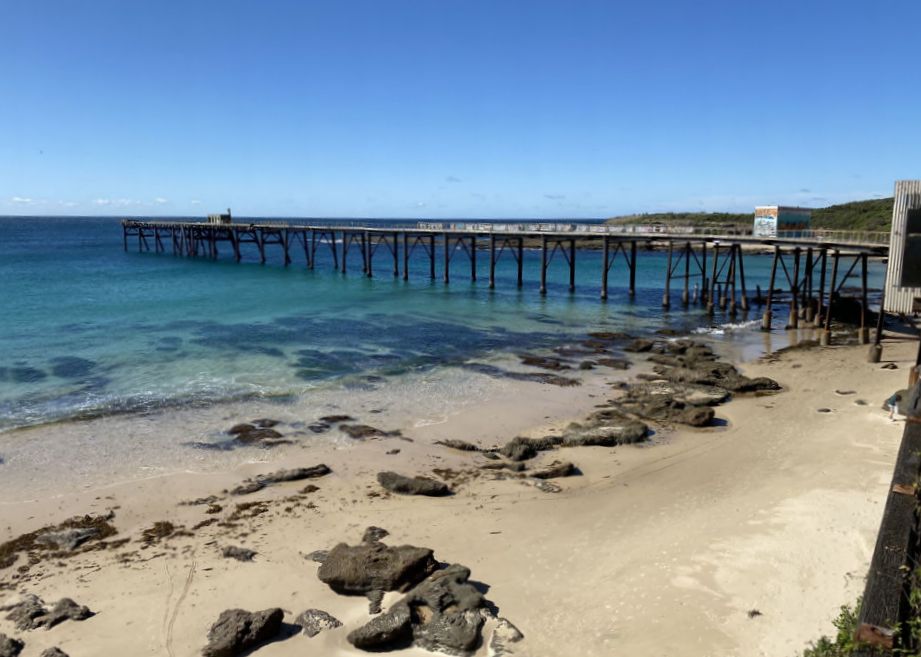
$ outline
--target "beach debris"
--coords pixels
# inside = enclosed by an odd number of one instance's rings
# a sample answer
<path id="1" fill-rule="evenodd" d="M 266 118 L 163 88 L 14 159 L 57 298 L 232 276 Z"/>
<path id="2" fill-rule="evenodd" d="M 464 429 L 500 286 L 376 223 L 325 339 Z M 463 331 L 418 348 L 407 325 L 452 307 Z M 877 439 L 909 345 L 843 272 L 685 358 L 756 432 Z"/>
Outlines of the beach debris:
<path id="1" fill-rule="evenodd" d="M 530 476 L 539 479 L 548 479 L 566 477 L 579 474 L 579 471 L 573 463 L 566 461 L 555 461 L 550 464 L 539 469 L 530 472 Z"/>
<path id="2" fill-rule="evenodd" d="M 827 413 L 832 413 L 832 409 L 824 407 L 816 409 L 818 413 L 829 414 Z"/>
<path id="3" fill-rule="evenodd" d="M 302 628 L 303 633 L 311 638 L 323 631 L 328 630 L 335 629 L 343 625 L 337 618 L 322 610 L 318 609 L 308 609 L 296 617 L 294 623 Z"/>
<path id="4" fill-rule="evenodd" d="M 378 472 L 377 479 L 381 486 L 389 491 L 406 495 L 440 496 L 451 495 L 451 490 L 445 483 L 426 477 L 419 476 L 409 477 L 390 471 Z"/>
<path id="5" fill-rule="evenodd" d="M 433 572 L 437 566 L 432 550 L 408 545 L 398 546 L 388 546 L 379 541 L 350 546 L 341 542 L 328 553 L 318 569 L 318 578 L 337 593 L 348 595 L 364 595 L 371 591 L 405 591 Z"/>
<path id="6" fill-rule="evenodd" d="M 856 399 L 855 401 L 854 399 L 854 404 L 858 406 L 867 406 L 868 404 L 867 400 L 861 399 Z"/>
<path id="7" fill-rule="evenodd" d="M 325 476 L 331 472 L 330 468 L 324 464 L 319 464 L 314 466 L 289 469 L 284 469 L 247 479 L 229 492 L 233 495 L 240 495 L 251 494 L 269 486 L 284 482 L 295 481 Z"/>
<path id="8" fill-rule="evenodd" d="M 488 657 L 502 657 L 506 655 L 514 655 L 514 650 L 508 645 L 521 641 L 524 637 L 523 633 L 507 619 L 502 617 L 498 617 L 497 622 L 490 639 L 488 647 Z"/>
<path id="9" fill-rule="evenodd" d="M 747 612 L 748 617 L 751 618 L 755 618 L 763 615 L 761 611 L 757 609 L 752 609 Z"/>
<path id="10" fill-rule="evenodd" d="M 835 389 L 835 394 L 842 396 L 846 396 L 856 394 L 856 391 L 852 390 L 845 390 Z"/>
<path id="11" fill-rule="evenodd" d="M 898 365 L 895 363 L 889 362 L 891 363 L 886 363 L 882 365 L 880 369 L 894 370 L 898 369 Z"/>
<path id="12" fill-rule="evenodd" d="M 402 437 L 402 432 L 398 430 L 385 431 L 369 425 L 361 424 L 341 424 L 338 428 L 350 438 L 357 440 L 363 440 L 373 438 Z"/>
<path id="13" fill-rule="evenodd" d="M 0 657 L 18 657 L 25 646 L 24 642 L 14 638 L 8 637 L 6 634 L 0 633 Z"/>
<path id="14" fill-rule="evenodd" d="M 0 610 L 7 611 L 6 619 L 12 621 L 18 630 L 32 630 L 43 627 L 49 629 L 67 620 L 82 621 L 95 615 L 88 607 L 79 605 L 70 598 L 63 598 L 57 602 L 49 609 L 39 597 L 32 594 L 24 594 L 18 602 L 3 606 Z"/>
<path id="15" fill-rule="evenodd" d="M 525 484 L 532 486 L 543 492 L 550 493 L 558 493 L 562 491 L 562 488 L 557 484 L 547 480 L 527 477 L 520 480 Z"/>
<path id="16" fill-rule="evenodd" d="M 142 532 L 141 541 L 146 547 L 156 544 L 163 540 L 183 536 L 191 536 L 192 534 L 186 530 L 184 526 L 178 526 L 168 521 L 156 521 L 153 525 Z"/>
<path id="17" fill-rule="evenodd" d="M 58 647 L 52 647 L 45 650 L 41 653 L 39 657 L 68 657 L 70 656 Z"/>
<path id="18" fill-rule="evenodd" d="M 436 441 L 435 440 L 434 444 L 443 446 L 461 451 L 468 451 L 477 452 L 481 451 L 481 448 L 469 442 L 458 439 L 445 439 Z"/>
<path id="19" fill-rule="evenodd" d="M 483 596 L 477 588 L 469 582 L 470 569 L 458 564 L 453 564 L 430 575 L 387 611 L 349 634 L 347 638 L 355 647 L 366 650 L 382 650 L 399 647 L 408 642 L 423 649 L 455 655 L 471 655 L 480 641 L 480 631 L 484 622 L 484 616 L 480 610 L 486 605 Z"/>
<path id="20" fill-rule="evenodd" d="M 75 553 L 107 546 L 103 540 L 117 533 L 116 529 L 108 522 L 114 518 L 114 513 L 110 512 L 105 515 L 89 515 L 71 518 L 57 525 L 45 527 L 30 533 L 24 534 L 0 545 L 0 570 L 10 567 L 16 562 L 20 553 L 30 553 L 30 561 L 22 567 L 27 569 L 38 559 L 37 554 L 43 551 L 56 558 Z"/>
<path id="21" fill-rule="evenodd" d="M 380 542 L 389 535 L 389 532 L 385 529 L 375 526 L 369 526 L 364 532 L 362 538 L 362 543 L 369 543 Z"/>
<path id="22" fill-rule="evenodd" d="M 39 657 L 68 657 L 70 656 L 58 647 L 52 647 L 46 649 L 41 653 Z"/>
<path id="23" fill-rule="evenodd" d="M 275 638 L 281 632 L 284 613 L 279 607 L 255 612 L 238 609 L 231 609 L 223 611 L 216 622 L 211 627 L 208 634 L 208 643 L 201 653 L 206 657 L 237 657 L 246 653 L 254 648 Z"/>
<path id="24" fill-rule="evenodd" d="M 384 454 L 389 455 L 396 455 L 400 453 L 401 451 L 398 447 L 394 449 L 389 450 Z"/>
<path id="25" fill-rule="evenodd" d="M 224 558 L 231 558 L 243 562 L 251 562 L 258 552 L 250 549 L 237 546 L 225 546 L 221 553 Z"/>

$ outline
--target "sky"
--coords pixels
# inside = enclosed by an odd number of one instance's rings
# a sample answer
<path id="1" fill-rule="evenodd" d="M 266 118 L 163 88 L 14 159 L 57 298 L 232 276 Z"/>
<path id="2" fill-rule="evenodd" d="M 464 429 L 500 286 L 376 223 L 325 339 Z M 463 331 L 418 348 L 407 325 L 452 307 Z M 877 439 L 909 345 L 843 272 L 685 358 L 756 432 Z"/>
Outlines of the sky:
<path id="1" fill-rule="evenodd" d="M 218 0 L 0 0 L 0 215 L 197 216 L 231 207 L 240 216 L 455 218 L 584 218 L 657 211 L 750 211 L 756 205 L 781 203 L 818 207 L 838 202 L 892 195 L 894 180 L 921 177 L 921 57 L 914 26 L 921 24 L 919 0 L 722 0 L 633 2 L 561 0 Z"/>

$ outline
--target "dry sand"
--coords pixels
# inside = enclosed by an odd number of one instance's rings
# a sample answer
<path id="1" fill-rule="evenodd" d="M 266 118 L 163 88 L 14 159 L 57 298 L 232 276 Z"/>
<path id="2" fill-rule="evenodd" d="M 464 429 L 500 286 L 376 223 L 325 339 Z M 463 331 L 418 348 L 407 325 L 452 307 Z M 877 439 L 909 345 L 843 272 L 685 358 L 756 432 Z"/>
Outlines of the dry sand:
<path id="1" fill-rule="evenodd" d="M 524 431 L 534 436 L 581 416 L 604 394 L 603 386 L 563 389 L 528 383 L 517 385 L 506 399 L 412 432 L 413 443 L 396 439 L 368 441 L 349 449 L 302 449 L 281 466 L 290 467 L 327 463 L 335 474 L 313 481 L 321 490 L 287 502 L 306 482 L 283 484 L 243 498 L 221 499 L 222 512 L 207 516 L 204 506 L 180 506 L 178 502 L 222 491 L 254 473 L 278 469 L 279 463 L 253 464 L 218 474 L 177 474 L 32 501 L 1 504 L 0 542 L 77 514 L 115 509 L 114 525 L 132 542 L 117 550 L 85 553 L 57 563 L 43 562 L 31 569 L 27 580 L 14 580 L 15 567 L 0 571 L 0 584 L 53 601 L 68 595 L 99 613 L 89 620 L 23 633 L 0 618 L 0 631 L 25 639 L 24 657 L 37 657 L 42 649 L 57 644 L 73 657 L 200 654 L 209 627 L 223 609 L 283 607 L 288 621 L 306 608 L 322 608 L 346 624 L 312 639 L 300 635 L 258 649 L 258 656 L 357 655 L 344 639 L 348 631 L 368 619 L 366 599 L 338 596 L 317 580 L 315 564 L 303 555 L 344 541 L 358 543 L 365 526 L 378 525 L 392 532 L 387 541 L 432 547 L 438 560 L 467 564 L 476 580 L 489 585 L 488 598 L 526 635 L 513 654 L 540 657 L 644 655 L 792 657 L 831 626 L 840 605 L 853 602 L 861 592 L 903 426 L 889 421 L 879 403 L 905 383 L 915 344 L 894 341 L 886 345 L 884 359 L 899 363 L 897 371 L 866 363 L 864 346 L 790 352 L 774 360 L 744 365 L 744 374 L 776 378 L 786 389 L 776 396 L 740 398 L 717 410 L 728 426 L 699 430 L 661 431 L 647 447 L 579 448 L 541 454 L 541 462 L 563 457 L 576 463 L 585 474 L 559 481 L 564 491 L 548 494 L 516 481 L 480 477 L 458 485 L 455 497 L 443 498 L 377 496 L 376 471 L 389 468 L 410 474 L 430 472 L 433 467 L 463 469 L 482 458 L 431 444 L 437 437 L 456 437 L 494 445 Z M 141 549 L 140 531 L 163 519 L 188 527 L 212 517 L 225 519 L 239 501 L 268 500 L 267 510 L 230 530 L 213 525 Z M 219 547 L 238 544 L 259 552 L 251 564 L 221 558 Z M 408 649 L 400 655 L 430 654 Z"/>

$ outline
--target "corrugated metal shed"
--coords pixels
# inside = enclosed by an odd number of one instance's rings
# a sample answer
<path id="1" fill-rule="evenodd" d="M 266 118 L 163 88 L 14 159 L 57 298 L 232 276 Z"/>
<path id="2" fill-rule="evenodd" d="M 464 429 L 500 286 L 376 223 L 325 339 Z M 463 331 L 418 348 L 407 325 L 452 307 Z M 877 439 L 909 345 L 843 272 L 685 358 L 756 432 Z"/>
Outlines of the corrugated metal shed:
<path id="1" fill-rule="evenodd" d="M 916 241 L 908 239 L 908 210 L 921 209 L 921 180 L 904 180 L 895 182 L 894 203 L 886 284 L 885 307 L 887 311 L 899 313 L 912 313 L 916 299 L 921 300 L 921 287 L 901 287 L 903 276 L 907 265 L 916 265 L 916 259 L 921 257 L 921 253 L 906 253 L 906 246 Z M 911 262 L 906 264 L 906 258 L 911 258 Z"/>

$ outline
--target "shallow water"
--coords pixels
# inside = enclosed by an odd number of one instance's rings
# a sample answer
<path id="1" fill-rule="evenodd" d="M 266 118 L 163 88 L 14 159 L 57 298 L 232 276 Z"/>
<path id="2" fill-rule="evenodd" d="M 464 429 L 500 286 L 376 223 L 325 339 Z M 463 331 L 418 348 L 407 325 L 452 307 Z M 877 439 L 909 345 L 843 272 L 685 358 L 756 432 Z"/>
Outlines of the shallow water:
<path id="1" fill-rule="evenodd" d="M 0 273 L 4 313 L 0 317 L 0 431 L 54 421 L 181 406 L 200 407 L 222 401 L 258 398 L 294 399 L 319 391 L 366 384 L 368 376 L 394 378 L 518 350 L 548 347 L 595 330 L 620 330 L 642 335 L 666 326 L 679 331 L 728 324 L 726 315 L 708 319 L 700 308 L 681 309 L 675 283 L 671 312 L 663 313 L 661 305 L 666 258 L 663 252 L 644 252 L 639 259 L 636 298 L 628 299 L 626 266 L 619 259 L 611 271 L 608 303 L 599 302 L 600 252 L 578 252 L 576 293 L 568 292 L 568 271 L 562 253 L 557 253 L 550 268 L 547 297 L 538 295 L 539 251 L 525 251 L 525 288 L 515 286 L 515 263 L 508 253 L 499 261 L 496 290 L 487 289 L 488 257 L 479 257 L 479 282 L 469 282 L 469 262 L 460 250 L 452 263 L 452 284 L 441 283 L 441 253 L 437 259 L 439 280 L 429 281 L 427 255 L 418 247 L 412 256 L 410 282 L 392 278 L 390 253 L 382 246 L 375 259 L 375 279 L 361 275 L 359 252 L 350 253 L 350 273 L 333 272 L 330 254 L 320 248 L 315 271 L 308 271 L 293 248 L 294 265 L 281 267 L 279 254 L 269 247 L 269 265 L 258 265 L 253 247 L 238 265 L 225 252 L 219 261 L 122 251 L 121 225 L 113 218 L 1 218 Z M 745 256 L 749 291 L 767 286 L 770 257 Z M 735 322 L 744 328 L 756 317 L 754 313 Z M 878 282 L 882 270 L 874 265 L 870 283 Z"/>

